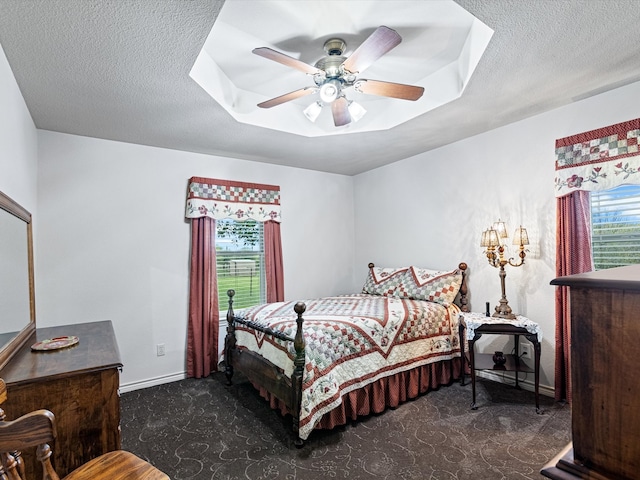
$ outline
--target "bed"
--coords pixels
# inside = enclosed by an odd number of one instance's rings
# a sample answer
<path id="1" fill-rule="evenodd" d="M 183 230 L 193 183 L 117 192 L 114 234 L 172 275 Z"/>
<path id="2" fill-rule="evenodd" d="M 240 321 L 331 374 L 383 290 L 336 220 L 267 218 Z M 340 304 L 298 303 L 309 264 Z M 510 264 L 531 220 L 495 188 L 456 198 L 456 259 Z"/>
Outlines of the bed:
<path id="1" fill-rule="evenodd" d="M 449 271 L 432 270 L 414 267 L 382 268 L 369 264 L 369 271 L 361 293 L 295 302 L 279 302 L 250 307 L 234 312 L 233 307 L 234 290 L 230 290 L 224 355 L 224 370 L 229 386 L 235 371 L 242 372 L 272 407 L 292 416 L 296 445 L 302 445 L 314 429 L 333 428 L 363 416 L 384 411 L 430 390 L 462 378 L 463 366 L 461 359 L 462 326 L 459 321 L 459 312 L 468 310 L 467 264 L 461 262 L 457 268 Z"/>

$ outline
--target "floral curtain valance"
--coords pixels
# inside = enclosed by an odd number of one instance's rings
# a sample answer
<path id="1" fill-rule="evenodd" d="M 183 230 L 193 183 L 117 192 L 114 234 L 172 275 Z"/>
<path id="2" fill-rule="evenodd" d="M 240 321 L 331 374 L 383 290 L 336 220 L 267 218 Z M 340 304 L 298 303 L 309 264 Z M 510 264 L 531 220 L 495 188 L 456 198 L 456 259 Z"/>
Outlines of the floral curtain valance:
<path id="1" fill-rule="evenodd" d="M 577 190 L 594 191 L 610 189 L 623 184 L 640 184 L 640 153 L 638 143 L 638 139 L 640 135 L 640 118 L 630 121 L 556 140 L 556 175 L 555 182 L 556 197 L 561 197 Z"/>
<path id="2" fill-rule="evenodd" d="M 192 177 L 189 182 L 186 210 L 186 218 L 210 217 L 216 219 L 253 220 L 262 222 L 271 221 L 281 222 L 280 193 L 278 186 L 230 181 L 197 177 Z"/>

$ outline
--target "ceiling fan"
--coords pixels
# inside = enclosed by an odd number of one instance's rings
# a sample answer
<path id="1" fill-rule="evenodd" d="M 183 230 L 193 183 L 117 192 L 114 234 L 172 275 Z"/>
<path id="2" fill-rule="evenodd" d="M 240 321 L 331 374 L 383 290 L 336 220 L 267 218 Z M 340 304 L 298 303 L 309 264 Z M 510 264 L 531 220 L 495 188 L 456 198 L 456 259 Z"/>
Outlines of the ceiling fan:
<path id="1" fill-rule="evenodd" d="M 362 106 L 346 98 L 345 90 L 351 87 L 361 93 L 414 101 L 420 98 L 424 91 L 423 87 L 359 78 L 358 75 L 385 54 L 401 43 L 402 38 L 396 31 L 385 26 L 380 26 L 348 57 L 343 56 L 346 46 L 345 41 L 339 38 L 331 38 L 324 43 L 325 56 L 318 61 L 313 66 L 267 47 L 256 48 L 251 52 L 255 54 L 301 71 L 313 77 L 315 85 L 302 88 L 257 104 L 261 108 L 270 108 L 312 94 L 319 93 L 320 99 L 305 109 L 304 113 L 312 122 L 316 120 L 324 106 L 330 105 L 335 127 L 346 125 L 361 118 L 366 112 Z"/>

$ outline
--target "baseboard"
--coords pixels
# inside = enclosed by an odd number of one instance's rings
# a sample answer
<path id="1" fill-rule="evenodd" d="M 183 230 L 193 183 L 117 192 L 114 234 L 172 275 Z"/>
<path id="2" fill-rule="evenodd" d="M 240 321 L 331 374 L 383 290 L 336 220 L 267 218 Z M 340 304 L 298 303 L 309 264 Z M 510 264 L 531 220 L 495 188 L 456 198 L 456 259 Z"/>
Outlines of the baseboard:
<path id="1" fill-rule="evenodd" d="M 154 386 L 172 382 L 182 380 L 186 378 L 186 372 L 182 372 L 153 378 L 135 382 L 131 382 L 124 384 L 120 384 L 120 393 L 124 393 L 133 391 Z"/>
<path id="2" fill-rule="evenodd" d="M 487 370 L 480 370 L 476 371 L 476 376 L 501 383 L 510 384 L 514 384 L 515 380 L 515 377 L 504 374 L 497 374 Z M 535 390 L 535 385 L 534 381 L 528 378 L 524 380 L 519 380 L 519 385 L 522 389 L 534 392 Z M 539 394 L 553 398 L 555 397 L 555 391 L 552 387 L 544 385 L 539 385 Z"/>
<path id="3" fill-rule="evenodd" d="M 179 372 L 181 373 L 176 373 L 135 382 L 131 382 L 120 385 L 120 392 L 124 393 L 154 386 L 181 380 L 186 379 L 186 372 Z M 226 318 L 226 311 L 221 313 L 219 324 L 219 352 L 222 352 L 224 345 L 224 340 L 226 333 L 226 329 L 228 324 Z"/>

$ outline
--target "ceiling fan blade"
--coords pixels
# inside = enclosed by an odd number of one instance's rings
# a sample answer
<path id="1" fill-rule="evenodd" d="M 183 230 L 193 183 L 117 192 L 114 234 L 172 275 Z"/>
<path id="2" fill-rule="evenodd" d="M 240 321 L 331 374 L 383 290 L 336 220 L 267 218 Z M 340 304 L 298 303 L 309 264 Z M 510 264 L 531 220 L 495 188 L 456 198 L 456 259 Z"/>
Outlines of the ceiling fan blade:
<path id="1" fill-rule="evenodd" d="M 353 85 L 356 91 L 367 94 L 409 100 L 413 101 L 417 100 L 424 94 L 424 87 L 373 80 L 367 80 L 363 79 L 358 81 Z"/>
<path id="2" fill-rule="evenodd" d="M 396 31 L 385 26 L 380 26 L 342 63 L 344 69 L 352 73 L 362 72 L 379 58 L 401 43 L 402 38 Z"/>
<path id="3" fill-rule="evenodd" d="M 257 106 L 261 108 L 270 108 L 296 99 L 316 92 L 318 88 L 312 87 L 305 87 L 305 88 L 294 91 L 288 93 L 271 99 L 264 102 L 259 103 Z"/>
<path id="4" fill-rule="evenodd" d="M 252 50 L 252 53 L 277 62 L 289 67 L 294 68 L 311 75 L 324 73 L 322 70 L 282 53 L 266 47 L 260 47 Z"/>
<path id="5" fill-rule="evenodd" d="M 348 109 L 348 102 L 345 97 L 340 97 L 333 102 L 331 107 L 335 126 L 343 126 L 351 123 L 351 117 L 350 113 Z"/>

